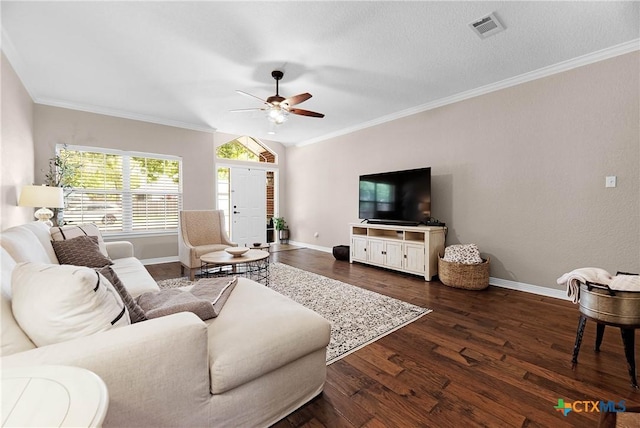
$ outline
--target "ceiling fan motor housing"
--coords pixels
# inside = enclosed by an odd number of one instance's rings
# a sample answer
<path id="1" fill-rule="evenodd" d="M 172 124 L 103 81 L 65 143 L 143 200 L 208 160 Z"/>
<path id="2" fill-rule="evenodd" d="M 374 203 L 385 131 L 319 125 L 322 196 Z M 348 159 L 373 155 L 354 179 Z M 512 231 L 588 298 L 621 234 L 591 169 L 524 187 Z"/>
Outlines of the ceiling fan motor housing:
<path id="1" fill-rule="evenodd" d="M 285 98 L 277 95 L 273 96 L 271 96 L 267 98 L 266 102 L 275 105 L 277 105 L 281 103 L 285 100 Z"/>

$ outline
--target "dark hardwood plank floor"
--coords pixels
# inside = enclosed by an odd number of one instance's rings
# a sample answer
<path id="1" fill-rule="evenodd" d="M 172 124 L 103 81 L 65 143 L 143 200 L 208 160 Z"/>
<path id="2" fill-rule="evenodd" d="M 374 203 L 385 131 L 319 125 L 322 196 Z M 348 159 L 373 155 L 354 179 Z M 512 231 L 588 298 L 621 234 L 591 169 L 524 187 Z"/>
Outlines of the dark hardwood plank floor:
<path id="1" fill-rule="evenodd" d="M 309 249 L 298 249 L 272 253 L 272 260 L 310 271 L 421 306 L 433 309 L 432 313 L 329 366 L 324 393 L 276 424 L 275 427 L 400 427 L 421 426 L 444 427 L 477 426 L 500 427 L 597 427 L 600 416 L 597 412 L 571 412 L 565 417 L 554 409 L 561 397 L 565 402 L 609 400 L 617 402 L 625 399 L 626 406 L 640 406 L 640 393 L 630 387 L 619 329 L 607 327 L 600 353 L 594 353 L 595 324 L 588 322 L 577 367 L 572 371 L 571 358 L 578 320 L 578 308 L 570 302 L 494 287 L 481 291 L 460 290 L 447 287 L 436 281 L 428 283 L 419 277 L 336 260 L 329 254 Z M 180 276 L 179 263 L 147 266 L 156 280 Z"/>

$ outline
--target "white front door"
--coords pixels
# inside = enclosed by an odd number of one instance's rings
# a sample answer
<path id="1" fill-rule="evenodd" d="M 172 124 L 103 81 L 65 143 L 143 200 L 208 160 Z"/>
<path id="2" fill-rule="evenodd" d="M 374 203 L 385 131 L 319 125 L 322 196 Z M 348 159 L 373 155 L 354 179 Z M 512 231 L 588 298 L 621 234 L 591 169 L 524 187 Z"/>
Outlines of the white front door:
<path id="1" fill-rule="evenodd" d="M 230 167 L 231 209 L 230 217 L 231 227 L 231 240 L 241 246 L 249 246 L 255 243 L 266 243 L 266 170 L 235 167 Z"/>

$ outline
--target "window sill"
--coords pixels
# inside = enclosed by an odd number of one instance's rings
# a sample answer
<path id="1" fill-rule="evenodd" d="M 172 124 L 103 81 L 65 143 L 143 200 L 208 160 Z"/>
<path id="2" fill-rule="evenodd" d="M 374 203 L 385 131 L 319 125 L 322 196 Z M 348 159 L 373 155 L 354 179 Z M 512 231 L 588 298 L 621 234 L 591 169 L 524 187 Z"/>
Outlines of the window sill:
<path id="1" fill-rule="evenodd" d="M 167 231 L 151 232 L 147 231 L 135 232 L 115 232 L 111 233 L 107 232 L 103 232 L 102 235 L 106 242 L 120 240 L 124 240 L 130 238 L 149 238 L 165 236 L 177 236 L 179 231 L 175 231 Z"/>

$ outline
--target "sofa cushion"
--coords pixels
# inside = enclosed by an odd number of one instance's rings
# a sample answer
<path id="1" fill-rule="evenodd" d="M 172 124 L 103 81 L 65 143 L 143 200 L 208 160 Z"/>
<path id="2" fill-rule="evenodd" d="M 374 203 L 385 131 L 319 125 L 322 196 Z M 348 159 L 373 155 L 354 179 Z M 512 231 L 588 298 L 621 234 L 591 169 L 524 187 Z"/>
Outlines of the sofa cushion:
<path id="1" fill-rule="evenodd" d="M 151 276 L 142 263 L 136 257 L 128 257 L 126 258 L 114 259 L 112 267 L 128 291 L 134 298 L 145 292 L 154 291 L 158 291 L 159 288 L 156 282 Z"/>
<path id="2" fill-rule="evenodd" d="M 330 323 L 313 311 L 262 285 L 245 278 L 238 278 L 238 282 L 218 317 L 208 321 L 211 388 L 212 394 L 219 394 L 255 379 L 315 351 L 326 347 L 330 339 Z"/>
<path id="3" fill-rule="evenodd" d="M 14 268 L 12 276 L 12 307 L 14 316 L 21 328 L 38 347 L 86 336 L 130 324 L 130 319 L 126 307 L 114 287 L 101 275 L 93 269 L 69 265 L 57 265 L 38 263 L 20 263 Z"/>
<path id="4" fill-rule="evenodd" d="M 96 268 L 100 268 L 114 264 L 109 258 L 104 256 L 100 250 L 97 236 L 79 236 L 74 238 L 58 241 L 52 241 L 52 245 L 60 264 L 63 264 Z"/>
<path id="5" fill-rule="evenodd" d="M 96 236 L 98 239 L 98 243 L 100 247 L 100 250 L 105 257 L 108 257 L 108 254 L 105 243 L 99 230 L 95 224 L 89 223 L 88 224 L 76 225 L 68 225 L 60 227 L 52 227 L 50 230 L 51 240 L 58 241 L 74 238 L 80 236 Z"/>
<path id="6" fill-rule="evenodd" d="M 13 315 L 11 304 L 11 275 L 16 263 L 4 249 L 0 247 L 0 278 L 1 284 L 0 331 L 0 356 L 5 356 L 35 348 L 35 346 L 19 326 Z"/>
<path id="7" fill-rule="evenodd" d="M 38 238 L 31 230 L 23 226 L 17 226 L 5 230 L 0 235 L 0 244 L 9 254 L 16 263 L 25 262 L 57 263 L 57 260 L 53 254 L 54 261 L 46 250 Z"/>
<path id="8" fill-rule="evenodd" d="M 42 245 L 49 258 L 49 263 L 58 263 L 57 256 L 56 256 L 51 243 L 50 226 L 40 221 L 34 221 L 18 226 L 27 229 L 34 233 Z"/>

